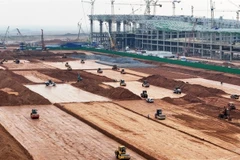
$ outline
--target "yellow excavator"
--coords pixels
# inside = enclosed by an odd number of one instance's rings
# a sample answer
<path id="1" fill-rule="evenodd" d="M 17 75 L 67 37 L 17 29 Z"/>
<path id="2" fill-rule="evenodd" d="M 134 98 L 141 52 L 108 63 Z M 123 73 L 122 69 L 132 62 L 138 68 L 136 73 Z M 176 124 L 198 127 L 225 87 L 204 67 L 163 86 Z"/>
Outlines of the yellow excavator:
<path id="1" fill-rule="evenodd" d="M 129 160 L 131 158 L 129 154 L 126 153 L 126 147 L 124 146 L 119 146 L 117 151 L 116 149 L 115 151 L 115 155 L 117 159 L 124 160 Z"/>

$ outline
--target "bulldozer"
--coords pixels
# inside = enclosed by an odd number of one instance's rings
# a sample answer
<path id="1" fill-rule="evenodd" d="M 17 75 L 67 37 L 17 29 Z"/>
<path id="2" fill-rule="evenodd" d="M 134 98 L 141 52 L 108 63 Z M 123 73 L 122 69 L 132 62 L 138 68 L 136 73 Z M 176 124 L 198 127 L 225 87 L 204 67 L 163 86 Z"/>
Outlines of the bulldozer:
<path id="1" fill-rule="evenodd" d="M 123 68 L 121 71 L 121 74 L 126 74 L 125 70 Z"/>
<path id="2" fill-rule="evenodd" d="M 97 73 L 103 73 L 102 69 L 100 68 L 98 68 L 97 71 Z"/>
<path id="3" fill-rule="evenodd" d="M 140 96 L 143 98 L 148 98 L 148 95 L 146 90 L 143 90 Z"/>
<path id="4" fill-rule="evenodd" d="M 72 70 L 71 66 L 67 63 L 69 62 L 66 62 L 65 67 L 67 67 L 67 70 L 70 71 Z"/>
<path id="5" fill-rule="evenodd" d="M 131 158 L 129 154 L 126 153 L 126 147 L 124 146 L 119 146 L 117 150 L 115 150 L 115 155 L 117 159 L 124 160 L 129 160 Z"/>
<path id="6" fill-rule="evenodd" d="M 39 119 L 39 114 L 37 113 L 37 109 L 32 109 L 32 111 L 30 115 L 31 119 Z"/>
<path id="7" fill-rule="evenodd" d="M 232 120 L 232 119 L 230 115 L 230 109 L 229 108 L 224 106 L 224 110 L 217 116 L 221 119 L 226 119 L 230 121 Z"/>
<path id="8" fill-rule="evenodd" d="M 47 86 L 51 85 L 52 86 L 56 86 L 56 83 L 51 80 L 47 80 L 49 81 L 45 82 L 46 87 Z"/>
<path id="9" fill-rule="evenodd" d="M 162 109 L 157 109 L 155 114 L 155 118 L 161 120 L 165 120 L 166 118 L 166 116 L 162 114 Z"/>
<path id="10" fill-rule="evenodd" d="M 120 80 L 120 86 L 126 86 L 125 80 Z"/>
<path id="11" fill-rule="evenodd" d="M 142 86 L 143 87 L 150 87 L 150 85 L 147 80 L 144 80 Z"/>
<path id="12" fill-rule="evenodd" d="M 118 66 L 117 65 L 113 65 L 112 70 L 119 70 Z"/>

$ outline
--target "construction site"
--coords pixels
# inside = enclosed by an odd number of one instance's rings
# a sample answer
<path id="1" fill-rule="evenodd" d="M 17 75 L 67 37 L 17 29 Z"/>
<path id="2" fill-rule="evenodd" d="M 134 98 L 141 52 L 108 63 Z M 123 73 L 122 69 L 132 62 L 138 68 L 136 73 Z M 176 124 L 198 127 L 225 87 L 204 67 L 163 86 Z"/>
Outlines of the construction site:
<path id="1" fill-rule="evenodd" d="M 91 27 L 90 37 L 91 43 L 95 42 L 99 45 L 95 47 L 64 47 L 48 48 L 47 44 L 60 44 L 64 41 L 47 39 L 42 28 L 37 47 L 29 46 L 24 38 L 18 45 L 2 42 L 3 47 L 0 52 L 0 160 L 77 160 L 94 159 L 109 160 L 120 159 L 143 160 L 208 160 L 240 160 L 240 154 L 240 64 L 238 60 L 240 52 L 240 32 L 238 20 L 231 20 L 215 19 L 212 11 L 212 18 L 197 18 L 193 16 L 175 16 L 175 4 L 179 1 L 171 1 L 173 8 L 173 16 L 163 16 L 151 15 L 150 8 L 156 9 L 160 1 L 146 0 L 145 15 L 114 15 L 114 0 L 111 0 L 112 15 L 93 15 L 93 7 L 95 0 L 91 0 L 92 12 L 89 16 Z M 159 57 L 158 53 L 173 54 L 176 58 Z M 94 32 L 93 21 L 99 21 L 99 32 Z M 179 57 L 185 57 L 189 61 L 184 61 Z M 107 29 L 106 33 L 103 29 L 104 24 Z M 20 35 L 20 29 L 16 29 Z"/>

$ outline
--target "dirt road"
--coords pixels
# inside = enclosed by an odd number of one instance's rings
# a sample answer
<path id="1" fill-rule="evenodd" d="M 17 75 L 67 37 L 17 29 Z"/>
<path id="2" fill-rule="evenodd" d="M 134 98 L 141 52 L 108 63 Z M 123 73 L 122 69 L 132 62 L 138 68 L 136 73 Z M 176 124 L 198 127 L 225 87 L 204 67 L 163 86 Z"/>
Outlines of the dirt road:
<path id="1" fill-rule="evenodd" d="M 38 109 L 40 116 L 40 120 L 32 120 L 29 115 L 32 108 L 32 106 L 23 106 L 19 107 L 0 107 L 0 123 L 28 150 L 35 160 L 68 160 L 91 159 L 95 159 L 114 160 L 115 158 L 114 151 L 119 144 L 111 139 L 93 129 L 87 125 L 73 117 L 53 106 L 35 106 L 36 109 Z M 130 150 L 128 150 L 133 160 L 139 160 L 143 158 Z"/>
<path id="2" fill-rule="evenodd" d="M 168 159 L 185 159 L 201 159 L 238 159 L 239 155 L 235 154 L 199 140 L 162 125 L 153 121 L 149 120 L 145 117 L 140 116 L 124 109 L 116 104 L 110 103 L 95 103 L 67 104 L 63 105 L 68 109 L 82 117 L 87 120 L 97 125 L 103 129 L 127 141 L 138 148 L 159 159 L 165 158 Z"/>

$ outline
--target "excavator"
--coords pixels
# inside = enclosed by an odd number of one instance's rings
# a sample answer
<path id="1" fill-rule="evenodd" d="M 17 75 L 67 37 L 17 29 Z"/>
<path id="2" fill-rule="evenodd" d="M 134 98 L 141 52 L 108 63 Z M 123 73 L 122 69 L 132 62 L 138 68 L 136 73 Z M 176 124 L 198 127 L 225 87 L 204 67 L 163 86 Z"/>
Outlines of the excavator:
<path id="1" fill-rule="evenodd" d="M 39 114 L 37 113 L 37 109 L 32 109 L 32 111 L 30 115 L 31 119 L 39 119 Z"/>
<path id="2" fill-rule="evenodd" d="M 125 80 L 120 80 L 120 86 L 126 86 Z"/>
<path id="3" fill-rule="evenodd" d="M 224 110 L 217 116 L 222 119 L 226 119 L 230 121 L 232 120 L 231 116 L 230 115 L 230 109 L 229 108 L 224 106 Z"/>
<path id="4" fill-rule="evenodd" d="M 128 160 L 132 157 L 130 155 L 126 153 L 126 147 L 124 146 L 119 146 L 117 150 L 115 150 L 115 155 L 117 159 L 122 160 Z"/>

